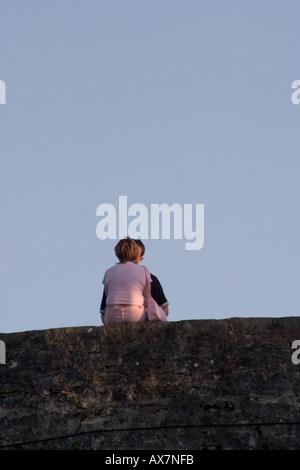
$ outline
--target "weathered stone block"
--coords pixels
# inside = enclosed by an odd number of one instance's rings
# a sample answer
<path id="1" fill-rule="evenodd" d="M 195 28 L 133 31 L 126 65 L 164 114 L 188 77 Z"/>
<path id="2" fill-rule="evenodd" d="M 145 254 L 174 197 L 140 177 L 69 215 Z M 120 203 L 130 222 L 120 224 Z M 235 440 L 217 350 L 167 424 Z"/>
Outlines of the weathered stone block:
<path id="1" fill-rule="evenodd" d="M 223 320 L 195 320 L 175 322 L 63 328 L 4 334 L 0 336 L 6 347 L 6 363 L 0 365 L 0 449 L 137 449 L 173 449 L 182 450 L 205 449 L 299 449 L 300 367 L 292 362 L 292 342 L 300 338 L 300 319 L 293 317 L 278 318 L 234 318 Z"/>

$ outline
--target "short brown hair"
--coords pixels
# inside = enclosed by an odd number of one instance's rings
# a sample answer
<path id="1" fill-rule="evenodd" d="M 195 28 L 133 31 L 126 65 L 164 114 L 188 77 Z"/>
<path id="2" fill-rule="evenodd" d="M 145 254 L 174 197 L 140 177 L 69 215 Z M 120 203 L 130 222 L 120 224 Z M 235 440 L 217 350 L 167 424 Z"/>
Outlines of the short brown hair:
<path id="1" fill-rule="evenodd" d="M 136 242 L 132 239 L 130 237 L 126 237 L 126 238 L 119 240 L 119 241 L 115 247 L 115 253 L 120 262 L 123 263 L 130 261 L 135 262 L 138 256 L 138 246 Z"/>

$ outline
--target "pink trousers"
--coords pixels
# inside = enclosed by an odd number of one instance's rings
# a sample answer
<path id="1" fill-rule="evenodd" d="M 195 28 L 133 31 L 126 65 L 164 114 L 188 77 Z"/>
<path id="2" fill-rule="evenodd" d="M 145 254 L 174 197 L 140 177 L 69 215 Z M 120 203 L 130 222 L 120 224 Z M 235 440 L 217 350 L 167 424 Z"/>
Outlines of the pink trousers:
<path id="1" fill-rule="evenodd" d="M 126 323 L 133 322 L 147 322 L 148 320 L 147 313 L 144 308 L 144 306 L 128 305 L 117 305 L 113 306 L 108 304 L 105 309 L 104 321 L 104 325 L 107 325 L 117 323 L 128 322 Z"/>

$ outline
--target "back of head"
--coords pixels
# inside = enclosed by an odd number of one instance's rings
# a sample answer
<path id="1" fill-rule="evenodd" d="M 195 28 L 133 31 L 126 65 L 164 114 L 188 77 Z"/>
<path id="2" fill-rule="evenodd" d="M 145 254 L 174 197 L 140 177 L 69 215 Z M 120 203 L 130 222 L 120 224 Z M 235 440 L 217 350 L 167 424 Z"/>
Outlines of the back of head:
<path id="1" fill-rule="evenodd" d="M 138 256 L 138 246 L 134 239 L 129 238 L 131 237 L 126 237 L 126 238 L 119 240 L 119 241 L 115 247 L 115 253 L 120 262 L 120 263 L 124 263 L 128 261 L 130 261 L 135 262 Z"/>

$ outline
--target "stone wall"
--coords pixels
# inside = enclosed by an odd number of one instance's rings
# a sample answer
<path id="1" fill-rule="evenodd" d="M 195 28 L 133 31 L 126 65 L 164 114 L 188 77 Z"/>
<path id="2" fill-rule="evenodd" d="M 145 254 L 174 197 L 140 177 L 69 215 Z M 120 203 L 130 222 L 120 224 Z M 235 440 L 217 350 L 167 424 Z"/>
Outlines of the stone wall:
<path id="1" fill-rule="evenodd" d="M 292 362 L 292 343 L 300 338 L 300 319 L 293 317 L 278 318 L 234 318 L 222 320 L 197 320 L 162 323 L 132 324 L 113 326 L 63 328 L 0 334 L 0 338 L 6 345 L 6 363 L 0 365 L 0 449 L 34 449 L 157 450 L 232 449 L 237 450 L 260 449 L 300 449 L 300 366 Z"/>

